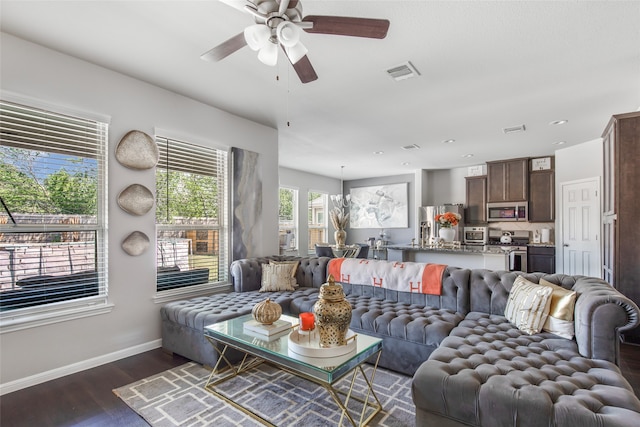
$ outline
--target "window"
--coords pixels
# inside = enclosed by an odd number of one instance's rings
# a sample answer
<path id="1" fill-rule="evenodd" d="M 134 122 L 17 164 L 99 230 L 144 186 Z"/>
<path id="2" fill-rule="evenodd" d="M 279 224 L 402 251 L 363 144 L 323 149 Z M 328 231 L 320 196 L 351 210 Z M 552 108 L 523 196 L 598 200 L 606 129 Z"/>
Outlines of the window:
<path id="1" fill-rule="evenodd" d="M 297 253 L 298 248 L 297 239 L 297 221 L 298 199 L 298 190 L 290 188 L 281 187 L 279 190 L 279 238 L 280 254 L 285 254 L 293 252 Z"/>
<path id="2" fill-rule="evenodd" d="M 157 276 L 157 292 L 200 285 L 227 281 L 228 248 L 227 201 L 228 197 L 227 184 L 227 151 L 174 140 L 163 137 L 155 137 L 159 147 L 160 157 L 156 172 Z"/>
<path id="3" fill-rule="evenodd" d="M 76 309 L 80 306 L 96 308 L 97 303 L 107 304 L 105 222 L 107 124 L 33 108 L 0 100 L 0 316 L 4 326 L 33 320 L 36 313 L 38 319 L 60 316 L 65 309 Z"/>
<path id="4" fill-rule="evenodd" d="M 309 216 L 308 214 L 309 245 L 308 249 L 310 253 L 315 253 L 315 244 L 326 244 L 328 241 L 328 228 L 326 218 L 328 195 L 324 193 L 313 192 L 309 192 L 308 196 Z"/>

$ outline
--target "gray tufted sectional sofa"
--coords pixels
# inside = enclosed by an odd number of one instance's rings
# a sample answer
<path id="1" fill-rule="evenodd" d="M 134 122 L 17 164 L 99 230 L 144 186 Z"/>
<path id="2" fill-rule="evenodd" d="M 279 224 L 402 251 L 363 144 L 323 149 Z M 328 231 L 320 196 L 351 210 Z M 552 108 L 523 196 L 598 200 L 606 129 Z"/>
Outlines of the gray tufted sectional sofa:
<path id="1" fill-rule="evenodd" d="M 450 266 L 444 271 L 441 296 L 394 291 L 365 284 L 342 284 L 353 309 L 351 329 L 382 338 L 384 342 L 380 366 L 413 376 L 412 388 L 418 426 L 640 426 L 640 401 L 618 369 L 619 333 L 638 326 L 640 313 L 635 304 L 601 280 L 591 277 L 462 269 Z M 296 277 L 300 287 L 294 292 L 259 293 L 262 264 L 271 260 L 292 259 L 277 256 L 234 261 L 230 267 L 235 292 L 170 303 L 161 308 L 163 348 L 211 366 L 217 361 L 213 347 L 202 337 L 204 325 L 250 312 L 254 304 L 268 296 L 282 305 L 283 312 L 294 315 L 313 309 L 319 288 L 326 280 L 328 258 L 301 258 Z M 571 340 L 546 333 L 527 335 L 508 322 L 503 315 L 509 292 L 519 274 L 536 284 L 541 278 L 578 292 L 575 310 L 576 337 Z"/>

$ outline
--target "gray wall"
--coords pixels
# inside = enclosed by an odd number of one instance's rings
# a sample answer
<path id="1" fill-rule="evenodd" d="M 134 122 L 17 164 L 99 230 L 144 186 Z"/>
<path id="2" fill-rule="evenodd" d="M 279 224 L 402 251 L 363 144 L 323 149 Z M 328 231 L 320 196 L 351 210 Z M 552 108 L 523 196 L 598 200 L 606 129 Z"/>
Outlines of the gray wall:
<path id="1" fill-rule="evenodd" d="M 555 225 L 556 259 L 556 270 L 559 274 L 563 272 L 562 230 L 562 225 L 561 216 L 563 207 L 562 200 L 562 185 L 565 183 L 595 177 L 600 179 L 600 194 L 602 194 L 603 156 L 602 138 L 598 138 L 578 145 L 557 150 L 555 154 L 556 174 L 556 220 Z M 609 118 L 603 118 L 602 130 L 606 125 Z"/>
<path id="2" fill-rule="evenodd" d="M 304 256 L 308 254 L 308 223 L 307 219 L 308 211 L 308 192 L 318 192 L 330 194 L 339 194 L 340 190 L 340 180 L 323 176 L 311 174 L 304 172 L 287 168 L 279 167 L 279 183 L 281 187 L 286 187 L 298 190 L 299 199 L 298 208 L 298 217 L 299 221 L 298 236 L 298 251 L 299 255 Z M 329 241 L 333 244 L 333 228 L 329 224 Z M 331 202 L 329 202 L 329 207 L 331 206 Z"/>
<path id="3" fill-rule="evenodd" d="M 389 176 L 356 180 L 344 181 L 344 195 L 349 194 L 351 188 L 389 184 L 408 183 L 408 208 L 409 218 L 408 227 L 404 228 L 396 228 L 384 229 L 388 234 L 388 240 L 395 244 L 403 244 L 410 243 L 411 239 L 415 237 L 415 227 L 417 210 L 416 206 L 415 185 L 415 175 L 399 175 L 395 176 Z M 379 239 L 380 229 L 355 229 L 347 228 L 347 244 L 360 243 L 364 243 L 368 238 L 373 237 Z"/>
<path id="4" fill-rule="evenodd" d="M 155 250 L 150 250 L 138 257 L 127 256 L 120 247 L 121 240 L 133 230 L 139 230 L 150 236 L 155 236 L 155 216 L 153 211 L 141 217 L 131 216 L 118 207 L 115 201 L 119 192 L 131 183 L 139 183 L 155 191 L 155 175 L 153 170 L 136 171 L 125 168 L 115 160 L 114 148 L 125 133 L 135 128 L 152 135 L 157 127 L 170 132 L 171 136 L 220 147 L 235 146 L 260 153 L 263 175 L 263 231 L 255 237 L 258 252 L 263 255 L 277 253 L 277 220 L 278 156 L 277 131 L 137 80 L 22 40 L 1 32 L 0 68 L 2 96 L 30 100 L 96 116 L 106 117 L 109 121 L 108 195 L 109 205 L 108 292 L 112 310 L 107 313 L 10 332 L 0 330 L 0 379 L 2 392 L 30 385 L 160 346 L 160 323 L 159 308 L 164 301 L 155 301 Z"/>

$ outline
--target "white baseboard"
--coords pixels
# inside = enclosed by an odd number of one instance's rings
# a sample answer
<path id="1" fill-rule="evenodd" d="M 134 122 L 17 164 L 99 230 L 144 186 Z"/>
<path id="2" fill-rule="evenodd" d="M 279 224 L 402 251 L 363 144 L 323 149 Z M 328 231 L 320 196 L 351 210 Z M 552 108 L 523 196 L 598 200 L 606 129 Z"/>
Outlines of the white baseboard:
<path id="1" fill-rule="evenodd" d="M 128 357 L 161 347 L 163 341 L 159 339 L 153 341 L 128 348 L 104 355 L 65 366 L 31 376 L 6 383 L 0 384 L 0 396 L 29 387 L 95 367 Z"/>

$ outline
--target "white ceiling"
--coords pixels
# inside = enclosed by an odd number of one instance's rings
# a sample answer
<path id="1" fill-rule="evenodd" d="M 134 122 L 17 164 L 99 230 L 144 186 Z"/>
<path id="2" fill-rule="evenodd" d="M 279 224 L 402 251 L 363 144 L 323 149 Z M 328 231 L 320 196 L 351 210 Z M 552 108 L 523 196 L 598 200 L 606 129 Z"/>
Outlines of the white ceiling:
<path id="1" fill-rule="evenodd" d="M 339 178 L 344 164 L 344 179 L 413 173 L 416 169 L 440 169 L 478 165 L 488 160 L 552 154 L 557 149 L 599 138 L 611 114 L 636 111 L 640 106 L 640 2 L 636 1 L 366 1 L 334 1 L 302 0 L 304 14 L 386 18 L 392 22 L 386 39 L 379 40 L 304 33 L 302 38 L 319 79 L 303 86 L 282 54 L 276 67 L 264 66 L 247 46 L 217 64 L 200 60 L 200 55 L 254 23 L 252 17 L 216 0 L 184 1 L 1 1 L 0 24 L 2 31 L 137 78 L 266 125 L 279 129 L 280 166 Z M 384 70 L 410 60 L 422 76 L 397 82 L 389 78 Z M 526 124 L 526 132 L 504 135 L 502 128 Z M 416 143 L 421 149 L 409 151 L 400 148 Z M 567 124 L 552 126 L 550 121 L 565 119 Z"/>

